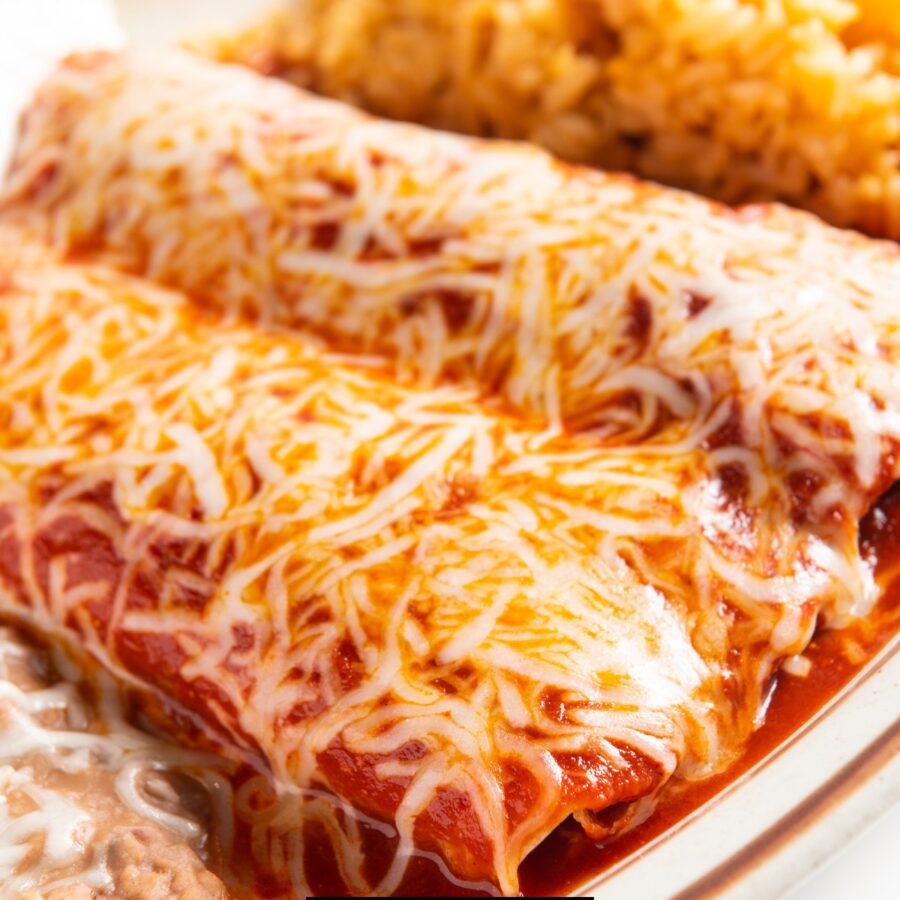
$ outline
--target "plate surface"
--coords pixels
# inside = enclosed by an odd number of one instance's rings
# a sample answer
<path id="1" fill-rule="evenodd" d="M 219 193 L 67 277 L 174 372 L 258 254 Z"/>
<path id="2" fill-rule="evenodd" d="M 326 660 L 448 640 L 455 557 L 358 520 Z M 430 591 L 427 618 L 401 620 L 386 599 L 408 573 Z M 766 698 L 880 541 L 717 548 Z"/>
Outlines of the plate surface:
<path id="1" fill-rule="evenodd" d="M 881 823 L 876 821 L 900 801 L 900 638 L 894 640 L 837 696 L 779 748 L 692 815 L 582 889 L 581 895 L 634 900 L 719 897 L 746 900 L 787 896 L 800 881 L 832 858 L 856 835 L 877 822 L 862 842 L 887 847 L 900 845 L 900 816 L 896 807 Z M 121 37 L 108 17 L 108 0 L 79 0 L 78 22 L 68 0 L 0 0 L 0 86 L 18 72 L 16 93 L 0 91 L 0 161 L 2 165 L 3 129 L 10 124 L 12 112 L 45 66 L 62 51 L 94 45 L 113 46 Z M 140 46 L 160 46 L 182 37 L 223 29 L 251 20 L 271 4 L 252 0 L 121 0 L 116 4 L 128 39 Z M 893 860 L 888 852 L 872 860 L 856 850 L 830 864 L 826 872 L 800 891 L 803 897 L 838 897 L 848 884 L 857 884 L 867 897 L 888 896 L 891 883 L 897 884 Z M 859 859 L 883 866 L 881 873 L 866 870 L 867 882 L 854 882 L 850 867 Z M 21 40 L 28 24 L 18 15 L 16 30 L 4 26 L 26 7 L 35 33 L 31 44 Z M 36 48 L 28 63 L 6 46 L 2 36 L 15 33 L 17 48 Z M 41 15 L 42 29 L 33 24 L 40 9 L 45 15 L 50 7 L 70 13 L 56 19 Z M 59 22 L 48 38 L 45 22 Z"/>

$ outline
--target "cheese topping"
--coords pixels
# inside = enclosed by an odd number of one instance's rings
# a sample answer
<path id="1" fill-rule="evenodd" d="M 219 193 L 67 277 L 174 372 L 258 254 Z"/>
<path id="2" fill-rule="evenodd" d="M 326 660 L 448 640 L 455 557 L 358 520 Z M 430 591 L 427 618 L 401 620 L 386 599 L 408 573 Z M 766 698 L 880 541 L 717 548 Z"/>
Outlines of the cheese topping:
<path id="1" fill-rule="evenodd" d="M 829 517 L 834 504 L 818 492 L 837 482 L 860 490 L 844 500 L 848 515 L 857 519 L 885 483 L 899 431 L 897 357 L 900 304 L 897 248 L 829 228 L 805 214 L 767 206 L 735 212 L 682 193 L 623 177 L 564 166 L 536 148 L 456 137 L 376 119 L 254 74 L 175 54 L 75 57 L 46 84 L 25 120 L 5 205 L 63 247 L 96 252 L 223 306 L 317 332 L 338 348 L 395 357 L 400 375 L 429 383 L 444 376 L 504 399 L 512 408 L 545 421 L 623 442 L 651 437 L 674 417 L 699 436 L 728 399 L 737 410 L 729 443 L 761 450 L 767 464 L 812 475 L 808 511 Z"/>
<path id="2" fill-rule="evenodd" d="M 852 613 L 872 598 L 871 576 L 856 550 L 854 520 L 833 523 L 827 543 L 820 526 L 792 515 L 793 494 L 762 446 L 727 452 L 709 448 L 692 421 L 673 419 L 640 444 L 602 444 L 503 416 L 456 387 L 405 387 L 389 379 L 386 364 L 326 354 L 315 342 L 199 313 L 186 298 L 101 267 L 57 264 L 10 232 L 0 253 L 0 606 L 28 608 L 48 626 L 72 628 L 109 669 L 161 691 L 225 735 L 236 752 L 262 752 L 282 796 L 295 799 L 287 847 L 271 855 L 300 894 L 309 887 L 305 820 L 326 830 L 345 883 L 364 893 L 398 888 L 412 856 L 440 851 L 454 876 L 515 890 L 518 863 L 564 816 L 654 794 L 670 777 L 699 778 L 731 761 L 752 728 L 768 676 L 781 657 L 802 653 L 821 611 Z M 374 879 L 364 863 L 362 830 L 354 814 L 396 828 L 394 864 Z M 446 803 L 467 817 L 467 841 L 440 831 Z M 734 414 L 721 404 L 710 412 L 710 427 L 723 428 Z M 308 799 L 324 787 L 332 801 Z"/>
<path id="3" fill-rule="evenodd" d="M 802 654 L 820 615 L 835 625 L 868 611 L 878 592 L 857 544 L 858 519 L 896 476 L 900 414 L 900 263 L 896 248 L 826 228 L 808 216 L 773 207 L 734 211 L 634 180 L 566 167 L 533 148 L 484 143 L 379 121 L 247 73 L 176 54 L 155 57 L 98 55 L 71 59 L 46 85 L 27 115 L 3 206 L 4 218 L 98 265 L 60 265 L 11 233 L 3 252 L 0 315 L 0 550 L 3 603 L 28 606 L 48 622 L 75 629 L 107 666 L 158 690 L 223 734 L 236 754 L 261 754 L 275 776 L 274 829 L 253 850 L 303 895 L 323 833 L 344 883 L 357 894 L 398 890 L 414 856 L 439 858 L 453 876 L 514 892 L 520 859 L 569 813 L 604 834 L 589 813 L 616 804 L 641 817 L 669 778 L 699 778 L 728 764 L 757 722 L 769 676 L 781 660 Z M 376 873 L 364 864 L 367 829 L 389 830 L 393 863 Z M 182 296 L 117 273 L 124 267 L 177 287 L 219 311 L 201 312 Z"/>

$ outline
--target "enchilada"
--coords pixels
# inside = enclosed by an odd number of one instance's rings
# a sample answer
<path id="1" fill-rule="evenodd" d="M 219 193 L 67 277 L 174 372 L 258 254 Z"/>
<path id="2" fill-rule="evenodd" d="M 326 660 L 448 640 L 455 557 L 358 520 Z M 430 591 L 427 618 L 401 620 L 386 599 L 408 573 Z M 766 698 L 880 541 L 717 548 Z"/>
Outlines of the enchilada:
<path id="1" fill-rule="evenodd" d="M 429 384 L 449 379 L 503 400 L 512 413 L 610 441 L 640 441 L 674 420 L 688 427 L 698 444 L 731 421 L 734 447 L 760 447 L 787 468 L 813 471 L 817 484 L 844 482 L 843 464 L 852 459 L 853 480 L 870 501 L 888 485 L 895 434 L 894 335 L 897 328 L 897 247 L 826 227 L 813 217 L 772 205 L 732 209 L 634 179 L 566 166 L 533 147 L 461 138 L 379 120 L 243 71 L 172 53 L 76 56 L 49 80 L 26 115 L 3 206 L 7 220 L 23 222 L 69 253 L 94 255 L 189 292 L 215 307 L 312 331 L 338 350 L 391 356 L 401 379 Z M 850 512 L 859 519 L 865 500 Z"/>
<path id="2" fill-rule="evenodd" d="M 336 882 L 353 891 L 400 892 L 423 863 L 470 888 L 514 892 L 521 859 L 569 814 L 597 840 L 636 825 L 670 787 L 715 774 L 737 758 L 765 710 L 771 676 L 787 658 L 796 671 L 817 624 L 843 625 L 869 613 L 881 592 L 859 542 L 859 520 L 897 476 L 897 251 L 776 207 L 733 211 L 641 182 L 565 167 L 533 149 L 479 143 L 376 121 L 258 77 L 177 54 L 155 57 L 101 55 L 74 57 L 49 81 L 28 113 L 3 206 L 3 239 L 0 359 L 0 576 L 3 604 L 76 634 L 108 668 L 166 697 L 174 728 L 184 715 L 204 724 L 235 760 L 260 766 L 283 807 L 280 830 L 265 829 L 253 851 L 260 877 L 299 893 Z M 29 245 L 24 232 L 52 242 L 65 258 Z"/>
<path id="3" fill-rule="evenodd" d="M 261 757 L 277 785 L 333 840 L 334 866 L 357 892 L 398 890 L 411 856 L 437 852 L 455 878 L 514 892 L 519 861 L 571 812 L 598 838 L 645 816 L 665 782 L 710 774 L 734 759 L 757 719 L 768 678 L 780 659 L 803 652 L 820 613 L 834 614 L 858 604 L 866 566 L 858 555 L 837 553 L 792 516 L 781 476 L 772 471 L 761 508 L 748 513 L 723 496 L 724 482 L 709 450 L 680 448 L 669 434 L 639 446 L 606 448 L 509 420 L 454 388 L 407 388 L 387 381 L 377 366 L 333 358 L 308 340 L 209 317 L 182 297 L 101 267 L 62 264 L 23 253 L 18 236 L 4 251 L 0 391 L 3 420 L 0 573 L 5 607 L 26 610 L 49 629 L 67 628 L 106 665 L 167 697 L 174 711 L 198 715 L 239 761 Z M 391 825 L 389 866 L 373 873 L 366 865 L 365 840 L 381 823 Z M 307 890 L 303 826 L 292 830 L 285 873 L 298 891 Z M 334 803 L 303 803 L 305 791 L 329 793 Z"/>

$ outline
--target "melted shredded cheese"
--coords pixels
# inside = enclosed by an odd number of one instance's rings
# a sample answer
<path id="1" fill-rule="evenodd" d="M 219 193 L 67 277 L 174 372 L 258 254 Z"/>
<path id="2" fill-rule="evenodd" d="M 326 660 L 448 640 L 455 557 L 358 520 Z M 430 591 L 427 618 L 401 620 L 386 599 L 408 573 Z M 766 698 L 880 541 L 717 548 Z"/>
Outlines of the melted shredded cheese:
<path id="1" fill-rule="evenodd" d="M 0 568 L 0 606 L 28 608 L 53 627 L 68 626 L 110 669 L 161 689 L 230 735 L 234 747 L 261 750 L 281 791 L 329 833 L 345 882 L 359 892 L 396 890 L 412 855 L 440 850 L 455 877 L 485 879 L 510 893 L 521 858 L 567 814 L 603 806 L 601 788 L 572 795 L 565 760 L 593 755 L 613 774 L 630 770 L 623 752 L 638 753 L 658 774 L 646 794 L 671 777 L 698 778 L 730 762 L 752 730 L 766 679 L 781 657 L 803 652 L 821 610 L 852 610 L 869 589 L 870 575 L 856 549 L 854 520 L 833 525 L 830 540 L 791 513 L 793 497 L 764 444 L 726 458 L 754 469 L 753 495 L 729 489 L 715 455 L 697 439 L 694 422 L 675 419 L 634 445 L 568 436 L 502 415 L 456 387 L 403 387 L 375 360 L 356 361 L 326 353 L 313 341 L 201 314 L 184 297 L 102 267 L 58 264 L 10 232 L 0 247 L 0 520 L 0 539 L 15 567 Z M 430 810 L 451 789 L 462 793 L 486 842 L 487 861 L 466 858 L 460 843 L 420 832 Z M 396 827 L 395 863 L 372 884 L 362 863 L 358 819 L 368 811 Z M 259 850 L 301 890 L 306 882 L 304 833 L 295 816 L 280 850 Z M 326 765 L 336 746 L 372 766 L 366 791 L 386 791 L 380 806 Z M 527 815 L 515 821 L 508 816 L 509 766 L 524 768 L 537 783 Z M 318 801 L 310 792 L 325 787 L 331 799 Z"/>
<path id="2" fill-rule="evenodd" d="M 900 429 L 896 334 L 900 325 L 897 248 L 828 228 L 810 216 L 771 206 L 735 212 L 682 193 L 624 177 L 566 167 L 535 148 L 458 137 L 379 120 L 248 72 L 176 54 L 76 57 L 51 78 L 26 116 L 7 195 L 8 216 L 26 219 L 61 246 L 92 250 L 218 304 L 317 332 L 341 349 L 393 356 L 402 375 L 429 382 L 445 376 L 501 397 L 517 411 L 620 442 L 650 437 L 675 417 L 698 439 L 725 398 L 736 406 L 730 443 L 761 450 L 767 465 L 805 473 L 820 491 L 840 481 L 847 515 L 857 519 L 885 482 Z M 807 513 L 830 517 L 836 504 L 808 496 Z"/>
<path id="3" fill-rule="evenodd" d="M 207 318 L 180 296 L 102 268 L 61 266 L 20 245 L 7 251 L 6 295 L 0 308 L 0 510 L 20 568 L 8 599 L 77 629 L 109 666 L 172 692 L 248 752 L 260 748 L 284 797 L 294 797 L 330 838 L 341 875 L 357 894 L 397 889 L 412 855 L 440 850 L 455 877 L 483 878 L 514 892 L 518 862 L 563 816 L 604 806 L 600 789 L 575 797 L 563 767 L 568 757 L 594 755 L 613 773 L 631 771 L 626 749 L 649 763 L 662 781 L 706 775 L 731 760 L 758 719 L 766 680 L 781 659 L 801 655 L 821 613 L 836 624 L 870 609 L 877 590 L 857 547 L 857 519 L 896 475 L 900 412 L 900 262 L 896 248 L 826 228 L 811 217 L 772 206 L 736 212 L 635 180 L 565 167 L 534 148 L 480 142 L 379 121 L 262 78 L 177 54 L 74 57 L 46 85 L 25 117 L 3 216 L 59 246 L 196 294 L 227 315 Z M 79 551 L 59 548 L 44 575 L 35 553 L 41 535 L 74 520 L 101 542 L 110 567 L 78 580 Z M 427 832 L 428 815 L 451 789 L 462 794 L 484 841 L 480 851 Z M 360 863 L 361 825 L 347 809 L 396 827 L 394 864 L 373 884 Z M 259 851 L 302 893 L 307 886 L 303 827 Z M 537 782 L 527 817 L 510 819 L 505 769 L 524 768 Z M 335 747 L 370 766 L 363 793 L 327 765 Z M 176 646 L 159 670 L 143 670 L 122 646 Z M 234 312 L 295 329 L 292 335 L 235 323 Z M 152 599 L 140 593 L 148 581 L 162 586 Z"/>

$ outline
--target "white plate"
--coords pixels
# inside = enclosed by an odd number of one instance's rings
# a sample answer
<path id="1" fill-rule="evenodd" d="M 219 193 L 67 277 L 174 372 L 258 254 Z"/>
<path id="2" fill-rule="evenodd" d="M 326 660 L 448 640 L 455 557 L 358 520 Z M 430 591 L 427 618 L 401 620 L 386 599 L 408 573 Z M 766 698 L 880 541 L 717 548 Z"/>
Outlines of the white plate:
<path id="1" fill-rule="evenodd" d="M 583 888 L 580 894 L 634 900 L 723 897 L 733 900 L 766 900 L 787 895 L 804 878 L 835 856 L 847 843 L 900 801 L 900 639 L 893 641 L 851 684 L 773 753 L 696 812 Z M 160 46 L 184 36 L 225 28 L 251 19 L 271 4 L 255 0 L 117 0 L 121 20 L 131 41 L 142 46 Z M 78 0 L 80 22 L 75 29 L 72 0 L 0 0 L 0 14 L 9 14 L 14 3 L 19 11 L 53 6 L 69 11 L 68 17 L 40 19 L 64 23 L 55 33 L 63 40 L 34 40 L 40 51 L 30 62 L 35 71 L 54 53 L 84 45 L 90 28 L 104 47 L 118 39 L 110 21 L 84 18 L 88 6 L 96 13 L 107 0 Z M 892 855 L 883 852 L 872 861 L 856 852 L 845 866 L 839 860 L 808 887 L 818 898 L 839 896 L 828 885 L 855 885 L 857 898 L 900 895 Z M 900 848 L 900 817 L 895 810 L 866 837 L 866 843 Z M 881 865 L 881 872 L 866 870 L 866 881 L 855 881 L 850 866 L 860 858 L 866 866 Z M 24 76 L 16 84 L 20 95 L 30 82 Z M 0 108 L 0 139 L 5 124 Z"/>

